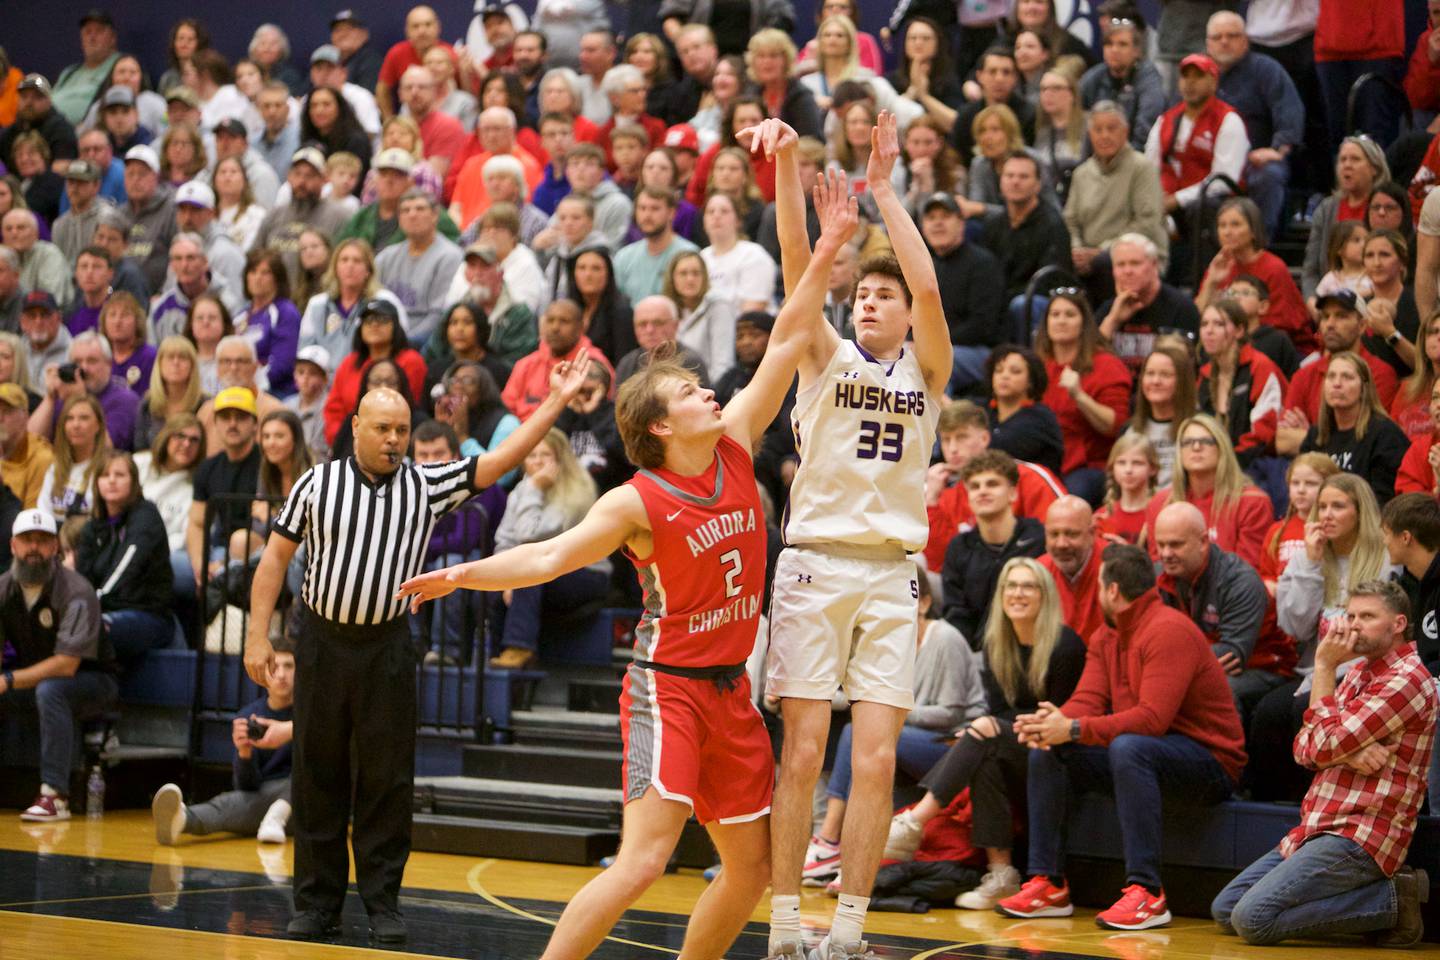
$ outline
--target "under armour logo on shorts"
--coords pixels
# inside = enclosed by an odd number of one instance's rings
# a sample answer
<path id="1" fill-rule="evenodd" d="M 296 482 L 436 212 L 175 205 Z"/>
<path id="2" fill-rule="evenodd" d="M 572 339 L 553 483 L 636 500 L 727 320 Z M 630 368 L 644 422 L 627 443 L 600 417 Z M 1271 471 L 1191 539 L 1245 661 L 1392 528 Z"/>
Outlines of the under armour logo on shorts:
<path id="1" fill-rule="evenodd" d="M 808 584 L 812 583 L 812 574 L 797 574 L 797 582 Z"/>

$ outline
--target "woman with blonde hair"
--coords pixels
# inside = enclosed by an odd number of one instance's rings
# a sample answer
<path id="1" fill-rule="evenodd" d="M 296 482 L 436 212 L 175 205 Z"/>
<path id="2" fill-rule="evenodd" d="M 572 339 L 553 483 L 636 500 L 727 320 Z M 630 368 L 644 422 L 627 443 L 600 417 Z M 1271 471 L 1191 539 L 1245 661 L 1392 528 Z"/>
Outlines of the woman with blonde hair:
<path id="1" fill-rule="evenodd" d="M 776 117 L 789 125 L 802 137 L 808 136 L 824 140 L 824 116 L 809 90 L 795 75 L 797 49 L 791 37 L 784 31 L 772 27 L 760 30 L 750 37 L 746 51 L 747 74 L 752 90 L 761 97 L 767 116 Z"/>
<path id="2" fill-rule="evenodd" d="M 967 195 L 959 200 L 962 213 L 967 219 L 1004 211 L 1004 202 L 999 183 L 1001 164 L 1013 153 L 1026 153 L 1034 158 L 1042 173 L 1042 202 L 1054 202 L 1051 173 L 1042 155 L 1026 146 L 1019 121 L 1011 108 L 1003 104 L 984 107 L 973 118 L 971 129 L 975 145 L 973 158 L 964 158 L 968 164 Z"/>
<path id="3" fill-rule="evenodd" d="M 1045 71 L 1038 79 L 1036 90 L 1037 115 L 1034 148 L 1043 158 L 1044 165 L 1057 185 L 1068 183 L 1068 174 L 1084 160 L 1089 153 L 1086 134 L 1087 115 L 1082 105 L 1078 82 L 1073 72 L 1052 68 Z"/>
<path id="4" fill-rule="evenodd" d="M 987 872 L 977 888 L 960 896 L 955 903 L 963 909 L 989 910 L 1001 899 L 1019 890 L 1022 878 L 1012 863 L 1014 803 L 1023 801 L 1028 751 L 1015 737 L 1013 722 L 1020 714 L 1033 712 L 1041 702 L 1064 703 L 1073 692 L 1085 667 L 1086 647 L 1080 636 L 1064 624 L 1059 593 L 1049 572 L 1034 559 L 1016 556 L 1002 567 L 985 627 L 982 644 L 987 713 L 957 731 L 954 745 L 920 782 L 928 791 L 916 806 L 893 817 L 883 858 L 908 861 L 914 858 L 925 824 L 943 811 L 968 786 L 973 809 L 972 844 L 986 850 Z"/>
<path id="5" fill-rule="evenodd" d="M 315 344 L 325 347 L 335 364 L 352 351 L 352 344 L 360 322 L 360 306 L 368 300 L 377 297 L 391 301 L 397 308 L 403 325 L 406 313 L 399 301 L 380 285 L 374 250 L 365 239 L 352 238 L 340 242 L 333 250 L 319 290 L 306 304 L 301 325 L 300 343 L 302 347 Z"/>
<path id="6" fill-rule="evenodd" d="M 578 524 L 598 496 L 594 480 L 576 458 L 566 435 L 552 428 L 526 457 L 523 464 L 524 476 L 509 495 L 501 522 L 495 533 L 495 553 L 525 543 L 549 539 Z M 533 663 L 537 656 L 542 613 L 546 609 L 573 609 L 604 597 L 609 589 L 611 565 L 607 558 L 541 585 L 506 591 L 496 609 L 503 624 L 494 634 L 500 637 L 501 652 L 489 662 L 501 669 L 519 669 Z"/>
<path id="7" fill-rule="evenodd" d="M 700 253 L 692 250 L 675 257 L 666 270 L 662 294 L 675 304 L 679 315 L 678 342 L 694 351 L 702 357 L 712 382 L 718 382 L 735 363 L 735 338 L 736 312 L 731 302 L 711 289 L 706 261 Z"/>
<path id="8" fill-rule="evenodd" d="M 1181 423 L 1178 434 L 1179 453 L 1173 468 L 1170 485 L 1156 492 L 1147 509 L 1145 537 L 1152 557 L 1157 555 L 1154 536 L 1155 519 L 1163 508 L 1171 503 L 1189 502 L 1204 514 L 1211 541 L 1225 551 L 1235 553 L 1253 567 L 1258 566 L 1264 534 L 1275 516 L 1269 496 L 1251 482 L 1240 466 L 1226 430 L 1215 418 L 1207 414 L 1195 414 Z"/>
<path id="9" fill-rule="evenodd" d="M 1299 657 L 1295 679 L 1269 692 L 1255 708 L 1248 747 L 1255 800 L 1299 799 L 1308 784 L 1309 773 L 1294 765 L 1290 748 L 1309 701 L 1303 694 L 1314 671 L 1315 648 L 1332 631 L 1346 628 L 1346 603 L 1351 589 L 1366 580 L 1387 579 L 1400 569 L 1389 563 L 1377 500 L 1364 478 L 1342 471 L 1324 480 L 1305 525 L 1304 549 L 1294 552 L 1275 589 L 1278 627 L 1296 640 Z M 1345 664 L 1336 673 L 1343 673 L 1350 664 Z"/>
<path id="10" fill-rule="evenodd" d="M 1432 434 L 1431 396 L 1440 368 L 1440 309 L 1436 309 L 1421 326 L 1417 334 L 1416 354 L 1413 372 L 1402 382 L 1389 408 L 1389 415 L 1412 441 Z"/>
<path id="11" fill-rule="evenodd" d="M 871 148 L 871 131 L 875 126 L 878 116 L 874 103 L 864 98 L 847 104 L 840 113 L 840 126 L 831 142 L 831 166 L 845 172 L 852 183 L 858 180 L 857 190 L 864 184 Z M 862 195 L 862 201 L 870 199 Z"/>
<path id="12" fill-rule="evenodd" d="M 151 448 L 170 419 L 179 414 L 194 415 L 209 397 L 202 390 L 198 352 L 194 344 L 183 335 L 164 338 L 157 351 L 149 380 L 138 411 L 133 445 L 138 451 Z"/>
<path id="13" fill-rule="evenodd" d="M 733 200 L 741 221 L 741 232 L 747 236 L 758 235 L 766 203 L 763 193 L 756 182 L 750 156 L 744 149 L 737 146 L 726 146 L 718 150 L 710 166 L 703 196 L 707 198 L 717 193 L 725 194 Z"/>
<path id="14" fill-rule="evenodd" d="M 952 193 L 963 192 L 966 182 L 966 173 L 958 155 L 948 140 L 948 132 L 943 123 L 932 115 L 928 114 L 909 124 L 902 141 L 900 161 L 895 168 L 895 186 L 908 210 L 918 217 L 925 198 L 937 191 Z"/>
<path id="15" fill-rule="evenodd" d="M 1134 409 L 1127 431 L 1147 437 L 1155 448 L 1159 466 L 1156 482 L 1161 486 L 1168 486 L 1176 456 L 1179 426 L 1198 410 L 1197 375 L 1189 344 L 1179 337 L 1167 335 L 1157 338 L 1151 352 L 1142 363 L 1137 380 Z"/>
<path id="16" fill-rule="evenodd" d="M 1400 429 L 1387 415 L 1379 399 L 1369 365 L 1358 353 L 1347 351 L 1331 355 L 1323 380 L 1317 422 L 1310 427 L 1300 446 L 1300 452 L 1317 451 L 1327 454 L 1348 471 L 1370 482 L 1375 496 L 1382 505 L 1394 496 L 1396 478 L 1409 447 L 1409 441 Z"/>
<path id="17" fill-rule="evenodd" d="M 819 26 L 816 37 L 816 68 L 801 78 L 801 82 L 811 93 L 817 106 L 823 111 L 830 110 L 835 89 L 845 81 L 863 82 L 873 93 L 875 110 L 888 110 L 896 114 L 898 129 L 903 131 L 910 122 L 924 114 L 925 108 L 920 104 L 901 96 L 887 79 L 860 65 L 859 58 L 858 33 L 849 16 L 838 14 L 825 17 Z"/>
<path id="18" fill-rule="evenodd" d="M 19 386 L 25 391 L 30 412 L 39 405 L 41 398 L 31 388 L 30 378 L 28 342 L 18 334 L 6 331 L 0 331 L 0 383 L 13 383 Z"/>
<path id="19" fill-rule="evenodd" d="M 44 477 L 36 508 L 49 512 L 60 524 L 68 517 L 88 514 L 92 508 L 91 494 L 100 463 L 111 448 L 103 410 L 98 400 L 88 393 L 81 393 L 65 401 L 60 414 L 53 447 L 53 462 Z"/>
<path id="20" fill-rule="evenodd" d="M 1329 478 L 1339 473 L 1339 468 L 1332 459 L 1322 453 L 1311 452 L 1298 455 L 1290 464 L 1286 474 L 1288 501 L 1285 516 L 1271 525 L 1264 538 L 1260 563 L 1257 569 L 1273 599 L 1278 581 L 1292 558 L 1305 549 L 1305 531 L 1321 488 Z"/>
<path id="21" fill-rule="evenodd" d="M 268 212 L 267 208 L 257 202 L 242 160 L 237 157 L 227 157 L 217 163 L 212 177 L 216 202 L 218 221 L 234 244 L 243 252 L 248 252 L 253 245 L 261 224 Z"/>

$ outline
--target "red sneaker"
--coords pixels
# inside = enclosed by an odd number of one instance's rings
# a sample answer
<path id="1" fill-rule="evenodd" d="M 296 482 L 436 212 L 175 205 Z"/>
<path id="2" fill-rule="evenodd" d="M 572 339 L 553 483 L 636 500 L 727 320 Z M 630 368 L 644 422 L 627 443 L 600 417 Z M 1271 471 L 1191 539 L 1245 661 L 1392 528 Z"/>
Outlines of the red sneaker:
<path id="1" fill-rule="evenodd" d="M 1056 887 L 1046 876 L 1038 875 L 1031 878 L 1020 888 L 1019 892 L 998 902 L 995 907 L 996 912 L 1006 916 L 1024 919 L 1035 918 L 1067 917 L 1073 915 L 1073 906 L 1070 901 L 1068 886 Z"/>
<path id="2" fill-rule="evenodd" d="M 1157 896 L 1153 896 L 1141 885 L 1133 884 L 1123 889 L 1121 897 L 1113 906 L 1097 915 L 1095 919 L 1098 926 L 1109 929 L 1133 931 L 1169 924 L 1172 918 L 1163 891 Z"/>
<path id="3" fill-rule="evenodd" d="M 68 820 L 71 816 L 67 800 L 59 796 L 40 794 L 20 815 L 21 821 L 36 822 L 54 822 Z"/>

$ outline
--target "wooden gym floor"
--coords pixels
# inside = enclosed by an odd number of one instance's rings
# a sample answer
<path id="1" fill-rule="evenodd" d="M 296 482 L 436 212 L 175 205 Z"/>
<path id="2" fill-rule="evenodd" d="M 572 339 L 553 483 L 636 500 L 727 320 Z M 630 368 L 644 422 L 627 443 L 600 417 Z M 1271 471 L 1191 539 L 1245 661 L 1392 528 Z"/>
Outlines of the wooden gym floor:
<path id="1" fill-rule="evenodd" d="M 148 812 L 117 811 L 94 823 L 83 818 L 51 825 L 22 824 L 9 810 L 0 812 L 0 960 L 90 960 L 185 960 L 272 958 L 328 960 L 342 956 L 381 956 L 367 946 L 364 912 L 352 891 L 339 945 L 297 944 L 282 938 L 290 913 L 291 848 L 263 848 L 252 839 L 195 838 L 173 849 L 156 846 Z M 1088 910 L 1066 920 L 1011 921 L 990 913 L 938 910 L 925 915 L 872 914 L 868 931 L 878 956 L 908 960 L 1120 958 L 1127 960 L 1300 960 L 1369 960 L 1377 951 L 1316 944 L 1282 948 L 1248 948 L 1199 919 L 1179 918 L 1168 928 L 1119 936 L 1096 928 Z M 538 957 L 562 905 L 594 873 L 593 869 L 420 853 L 409 859 L 402 902 L 411 934 L 407 952 L 387 951 L 393 957 L 443 957 L 512 960 Z M 595 956 L 599 960 L 676 955 L 687 913 L 705 883 L 697 873 L 685 871 L 664 877 L 626 917 Z M 765 948 L 765 904 L 728 955 L 735 960 L 761 958 Z M 819 938 L 835 903 L 808 889 L 802 906 L 810 935 Z M 1440 956 L 1440 946 L 1427 945 L 1415 954 Z"/>

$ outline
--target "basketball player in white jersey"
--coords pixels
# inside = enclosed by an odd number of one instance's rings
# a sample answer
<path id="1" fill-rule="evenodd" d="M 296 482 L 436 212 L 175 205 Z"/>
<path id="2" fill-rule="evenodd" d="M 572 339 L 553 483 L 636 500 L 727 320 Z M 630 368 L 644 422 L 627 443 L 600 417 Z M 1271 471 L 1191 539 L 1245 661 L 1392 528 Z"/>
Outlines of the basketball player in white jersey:
<path id="1" fill-rule="evenodd" d="M 809 956 L 810 960 L 838 960 L 868 956 L 862 932 L 871 889 L 891 818 L 895 746 L 912 698 L 919 584 L 906 554 L 922 550 L 929 534 L 923 491 L 944 390 L 951 374 L 952 350 L 931 255 L 891 184 L 891 172 L 899 151 L 894 115 L 882 111 L 874 130 L 865 179 L 884 220 L 895 255 L 862 260 L 854 303 L 855 340 L 843 340 L 823 318 L 821 298 L 806 306 L 815 323 L 808 350 L 802 358 L 792 422 L 801 463 L 790 491 L 784 524 L 785 546 L 774 575 L 766 692 L 781 698 L 785 735 L 772 816 L 772 899 L 769 953 L 772 958 L 803 958 L 799 903 L 802 867 L 811 825 L 811 795 L 823 761 L 834 692 L 841 687 L 852 705 L 854 782 L 844 820 L 840 900 L 829 934 Z M 777 163 L 777 228 L 787 291 L 794 297 L 810 254 L 795 160 Z"/>

